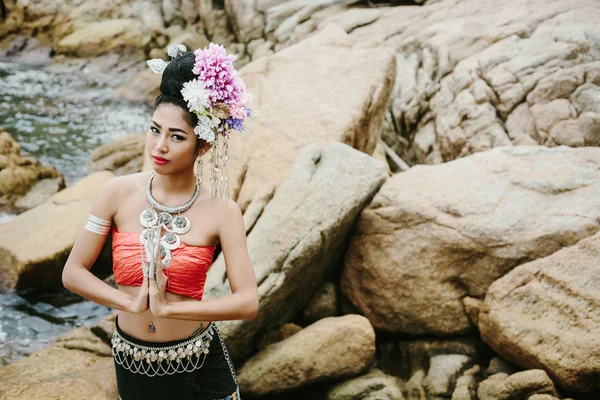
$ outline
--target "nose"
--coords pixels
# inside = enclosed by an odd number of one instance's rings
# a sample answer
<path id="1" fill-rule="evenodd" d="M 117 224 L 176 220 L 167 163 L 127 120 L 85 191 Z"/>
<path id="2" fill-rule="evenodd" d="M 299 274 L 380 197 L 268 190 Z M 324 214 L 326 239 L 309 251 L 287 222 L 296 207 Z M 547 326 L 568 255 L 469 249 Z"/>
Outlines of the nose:
<path id="1" fill-rule="evenodd" d="M 160 153 L 166 153 L 168 152 L 167 139 L 167 135 L 160 134 L 157 139 L 155 146 L 155 149 Z"/>

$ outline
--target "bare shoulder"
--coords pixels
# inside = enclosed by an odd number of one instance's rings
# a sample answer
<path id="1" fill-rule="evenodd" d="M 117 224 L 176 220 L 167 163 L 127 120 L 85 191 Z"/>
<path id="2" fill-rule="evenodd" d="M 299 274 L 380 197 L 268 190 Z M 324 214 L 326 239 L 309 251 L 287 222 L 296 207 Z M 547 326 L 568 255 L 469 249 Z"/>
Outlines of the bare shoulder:
<path id="1" fill-rule="evenodd" d="M 96 202 L 97 206 L 93 207 L 93 211 L 100 214 L 114 216 L 122 204 L 126 204 L 133 194 L 143 186 L 144 175 L 148 174 L 145 172 L 119 176 L 117 176 L 112 178 L 107 181 L 102 188 Z"/>

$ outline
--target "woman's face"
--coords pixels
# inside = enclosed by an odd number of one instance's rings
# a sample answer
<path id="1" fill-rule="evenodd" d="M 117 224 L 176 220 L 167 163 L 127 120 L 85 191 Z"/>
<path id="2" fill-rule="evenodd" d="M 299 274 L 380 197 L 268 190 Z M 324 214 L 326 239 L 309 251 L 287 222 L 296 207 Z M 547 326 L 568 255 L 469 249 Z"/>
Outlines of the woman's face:
<path id="1" fill-rule="evenodd" d="M 150 156 L 153 169 L 160 174 L 170 174 L 178 172 L 188 168 L 192 168 L 198 153 L 203 154 L 203 148 L 196 152 L 196 147 L 198 139 L 189 123 L 186 120 L 184 112 L 180 107 L 167 103 L 163 103 L 158 106 L 155 111 L 147 135 L 146 142 L 147 150 Z"/>

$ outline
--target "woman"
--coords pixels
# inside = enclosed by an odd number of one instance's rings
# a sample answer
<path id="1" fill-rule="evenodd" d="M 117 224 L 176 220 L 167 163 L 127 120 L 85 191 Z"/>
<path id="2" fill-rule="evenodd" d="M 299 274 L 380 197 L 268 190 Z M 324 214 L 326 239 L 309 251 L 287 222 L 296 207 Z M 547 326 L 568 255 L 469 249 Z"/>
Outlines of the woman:
<path id="1" fill-rule="evenodd" d="M 160 91 L 146 138 L 146 148 L 152 159 L 153 171 L 112 178 L 103 188 L 92 208 L 86 226 L 77 238 L 63 271 L 63 283 L 66 288 L 92 301 L 118 310 L 112 342 L 115 368 L 120 399 L 240 399 L 234 368 L 214 320 L 254 319 L 258 308 L 256 279 L 248 253 L 242 215 L 236 202 L 228 198 L 226 182 L 227 136 L 235 129 L 247 126 L 243 120 L 253 114 L 245 104 L 244 86 L 232 66 L 233 56 L 226 56 L 223 47 L 211 44 L 210 49 L 184 53 L 184 49 L 169 47 L 169 54 L 175 57 L 167 66 L 151 66 L 155 72 L 162 73 Z M 224 254 L 231 295 L 202 301 L 205 280 L 218 242 Z M 89 272 L 104 245 L 109 229 L 113 235 L 113 269 L 118 289 L 114 289 Z M 212 172 L 210 188 L 202 183 L 202 155 L 211 150 Z M 194 163 L 199 156 L 198 174 L 194 174 Z M 209 70 L 217 64 L 221 65 L 213 73 Z M 226 68 L 231 76 L 223 78 Z"/>

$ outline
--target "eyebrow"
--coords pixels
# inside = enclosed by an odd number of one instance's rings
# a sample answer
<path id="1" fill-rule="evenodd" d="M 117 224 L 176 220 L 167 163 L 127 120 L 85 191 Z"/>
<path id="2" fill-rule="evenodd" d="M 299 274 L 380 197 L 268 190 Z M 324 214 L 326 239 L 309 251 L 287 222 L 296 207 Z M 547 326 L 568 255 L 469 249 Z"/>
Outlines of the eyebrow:
<path id="1" fill-rule="evenodd" d="M 188 133 L 182 129 L 178 128 L 169 128 L 168 130 L 172 132 L 181 132 L 187 135 Z M 159 129 L 162 129 L 161 125 L 160 125 L 155 121 L 153 119 L 152 123 L 156 125 Z"/>

